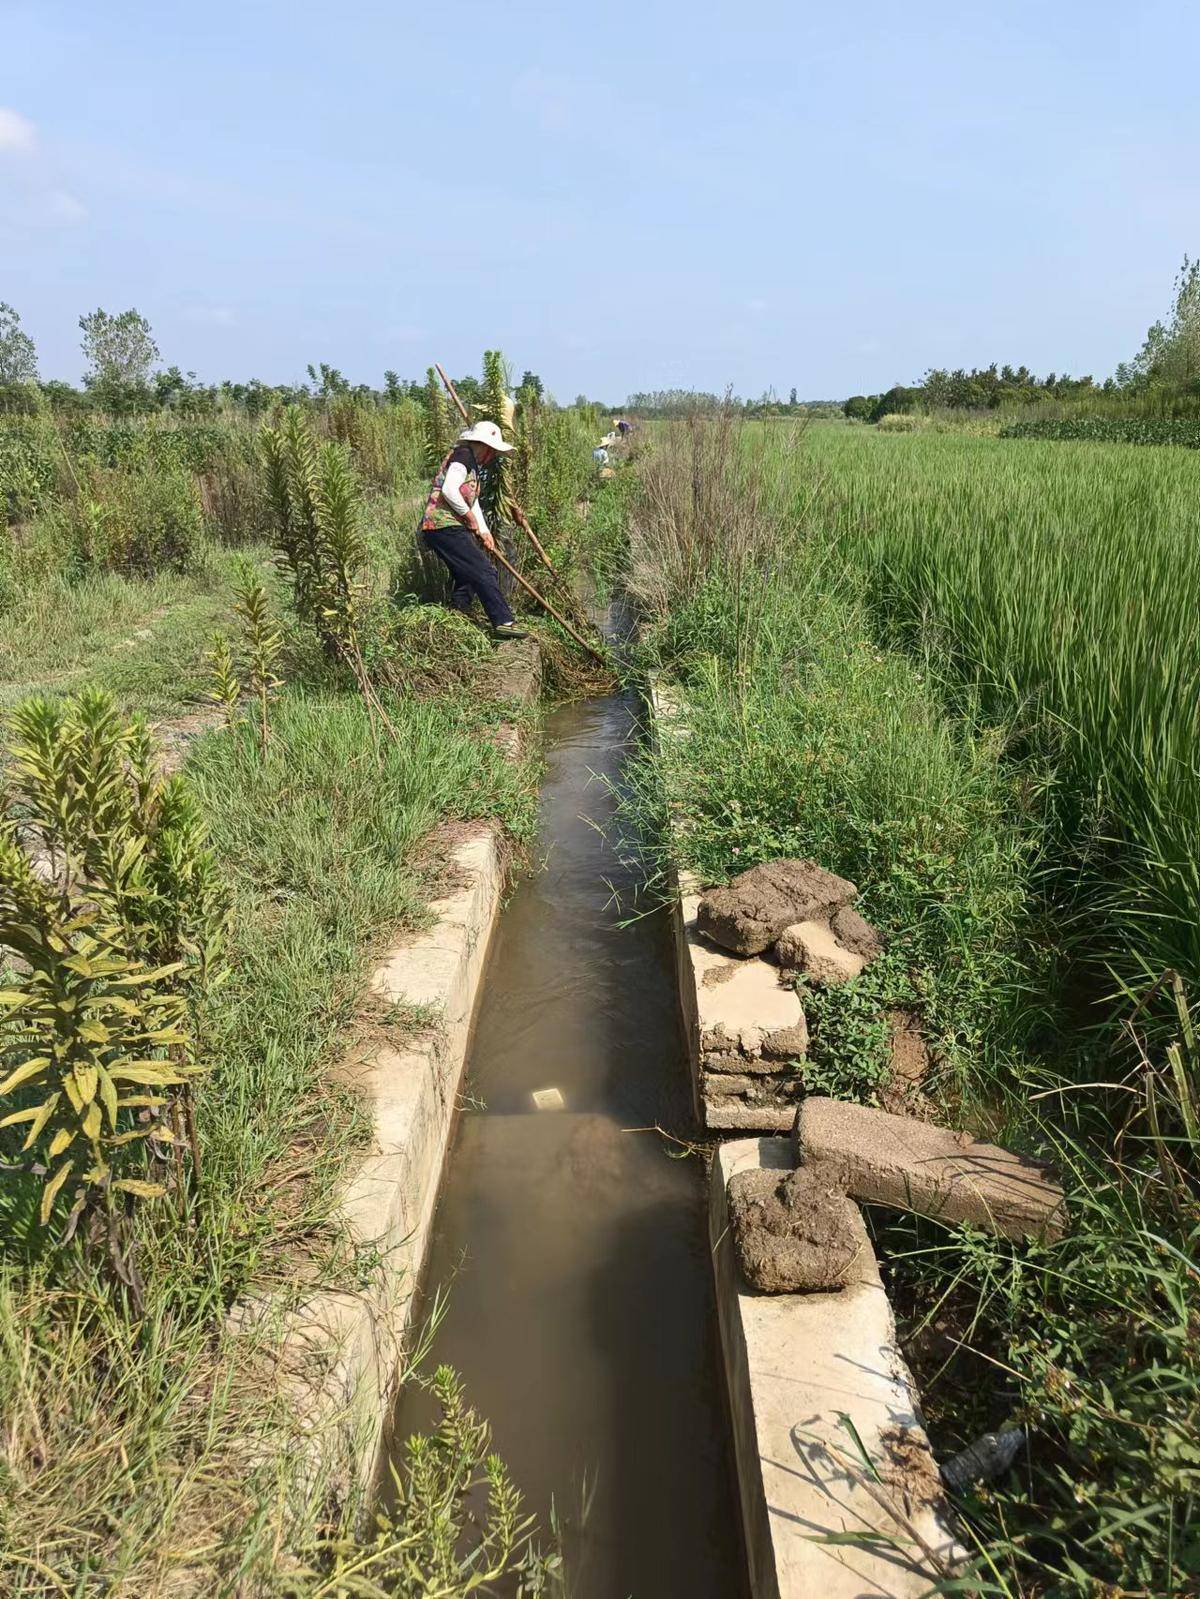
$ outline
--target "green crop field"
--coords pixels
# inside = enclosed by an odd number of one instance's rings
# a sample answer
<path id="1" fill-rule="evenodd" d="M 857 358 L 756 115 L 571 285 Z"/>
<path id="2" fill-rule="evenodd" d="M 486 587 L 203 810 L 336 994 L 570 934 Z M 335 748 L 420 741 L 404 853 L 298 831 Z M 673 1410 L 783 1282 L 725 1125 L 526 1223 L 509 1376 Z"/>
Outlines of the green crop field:
<path id="1" fill-rule="evenodd" d="M 876 1217 L 877 1239 L 940 1459 L 989 1430 L 1020 1423 L 1030 1436 L 1019 1471 L 959 1502 L 975 1555 L 972 1571 L 937 1589 L 1010 1595 L 1183 1594 L 1200 1555 L 1187 1529 L 1200 1483 L 1194 1440 L 1200 1420 L 1196 1185 L 1200 1164 L 1200 1066 L 1191 1014 L 1200 988 L 1197 901 L 1200 530 L 1200 459 L 1191 451 L 817 425 L 805 431 L 716 419 L 660 427 L 632 503 L 628 578 L 647 615 L 646 653 L 677 682 L 690 733 L 646 754 L 628 803 L 668 866 L 685 865 L 712 883 L 775 856 L 810 856 L 859 884 L 864 912 L 886 935 L 885 955 L 841 989 L 802 988 L 811 1041 L 803 1072 L 806 1090 L 874 1104 L 891 1079 L 889 1016 L 918 1016 L 929 1051 L 927 1113 L 1053 1162 L 1063 1176 L 1073 1226 L 1056 1246 L 1017 1247 L 970 1230 Z M 677 825 L 661 835 L 666 805 Z"/>
<path id="2" fill-rule="evenodd" d="M 805 517 L 863 577 L 868 601 L 888 636 L 931 648 L 982 693 L 986 706 L 1022 724 L 1036 721 L 1055 744 L 1064 821 L 1091 829 L 1097 873 L 1093 894 L 1080 912 L 1105 928 L 1098 948 L 1128 975 L 1157 976 L 1168 966 L 1200 979 L 1200 769 L 1200 457 L 1186 450 L 923 435 L 891 438 L 862 429 L 814 429 L 809 447 L 812 472 L 801 491 Z"/>

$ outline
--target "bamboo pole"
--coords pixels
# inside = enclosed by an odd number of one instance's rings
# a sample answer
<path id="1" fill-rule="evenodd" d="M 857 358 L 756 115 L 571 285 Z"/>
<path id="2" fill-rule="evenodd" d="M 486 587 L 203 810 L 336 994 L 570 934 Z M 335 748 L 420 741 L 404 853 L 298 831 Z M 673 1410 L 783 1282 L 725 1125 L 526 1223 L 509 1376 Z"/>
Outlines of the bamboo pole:
<path id="1" fill-rule="evenodd" d="M 611 664 L 607 656 L 598 648 L 586 640 L 515 567 L 500 550 L 497 546 L 491 553 L 494 559 L 499 562 L 550 616 L 559 623 L 572 638 L 600 664 L 607 666 Z"/>

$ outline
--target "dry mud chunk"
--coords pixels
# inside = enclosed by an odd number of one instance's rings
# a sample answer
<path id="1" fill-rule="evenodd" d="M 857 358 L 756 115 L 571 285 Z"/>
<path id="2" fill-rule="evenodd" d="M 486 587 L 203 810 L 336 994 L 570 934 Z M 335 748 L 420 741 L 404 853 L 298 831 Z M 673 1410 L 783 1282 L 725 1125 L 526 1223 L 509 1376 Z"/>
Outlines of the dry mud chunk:
<path id="1" fill-rule="evenodd" d="M 813 983 L 829 986 L 844 982 L 859 975 L 867 963 L 864 956 L 839 944 L 827 922 L 804 921 L 788 926 L 782 933 L 775 946 L 776 959 L 783 969 L 801 973 Z"/>
<path id="2" fill-rule="evenodd" d="M 862 1202 L 881 1204 L 955 1222 L 969 1222 L 1009 1237 L 1037 1236 L 1052 1239 L 1062 1235 L 1066 1220 L 1063 1193 L 1044 1165 L 999 1147 L 975 1141 L 969 1135 L 889 1112 L 815 1096 L 803 1101 L 794 1126 L 797 1157 L 803 1164 L 836 1162 L 844 1174 L 849 1193 Z"/>
<path id="3" fill-rule="evenodd" d="M 743 1276 L 751 1286 L 770 1293 L 829 1291 L 842 1287 L 867 1243 L 864 1227 L 858 1209 L 846 1198 L 840 1168 L 819 1163 L 780 1176 L 776 1170 L 750 1170 L 736 1173 L 728 1184 L 728 1203 L 735 1250 Z"/>
<path id="4" fill-rule="evenodd" d="M 858 893 L 855 885 L 806 860 L 788 859 L 767 862 L 735 877 L 727 886 L 708 891 L 699 901 L 696 926 L 704 936 L 720 946 L 742 956 L 756 955 L 770 946 L 788 925 L 822 916 L 849 902 Z"/>
<path id="5" fill-rule="evenodd" d="M 835 911 L 831 919 L 832 932 L 840 945 L 861 956 L 869 963 L 881 952 L 883 945 L 881 934 L 851 906 L 846 905 Z"/>

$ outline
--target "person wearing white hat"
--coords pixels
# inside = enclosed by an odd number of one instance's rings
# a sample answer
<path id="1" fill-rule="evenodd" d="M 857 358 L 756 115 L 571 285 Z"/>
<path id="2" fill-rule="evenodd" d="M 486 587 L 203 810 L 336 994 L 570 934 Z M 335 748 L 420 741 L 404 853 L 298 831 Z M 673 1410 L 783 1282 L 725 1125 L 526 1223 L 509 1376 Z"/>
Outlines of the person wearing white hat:
<path id="1" fill-rule="evenodd" d="M 433 480 L 420 527 L 427 546 L 448 566 L 452 579 L 451 606 L 468 614 L 474 597 L 480 599 L 497 639 L 520 639 L 528 635 L 515 625 L 512 612 L 500 590 L 495 569 L 485 553 L 496 548 L 480 502 L 482 472 L 496 456 L 512 450 L 495 421 L 480 421 L 463 431 Z"/>

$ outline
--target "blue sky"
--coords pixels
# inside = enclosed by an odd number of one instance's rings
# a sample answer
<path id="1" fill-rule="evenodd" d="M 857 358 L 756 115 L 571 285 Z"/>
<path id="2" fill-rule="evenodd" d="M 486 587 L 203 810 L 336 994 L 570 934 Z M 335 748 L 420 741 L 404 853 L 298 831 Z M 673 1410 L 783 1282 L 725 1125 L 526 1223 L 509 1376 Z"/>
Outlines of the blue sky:
<path id="1" fill-rule="evenodd" d="M 418 376 L 433 359 L 464 372 L 495 344 L 567 400 L 581 390 L 617 404 L 633 389 L 678 386 L 837 397 L 917 379 L 927 366 L 1009 361 L 1103 376 L 1137 348 L 1148 324 L 1166 310 L 1181 255 L 1200 251 L 1200 10 L 1193 3 L 1013 0 L 988 7 L 925 1 L 709 6 L 666 0 L 604 7 L 465 0 L 456 5 L 207 0 L 201 5 L 0 0 L 0 288 L 37 342 L 44 376 L 79 378 L 78 315 L 136 305 L 151 321 L 164 358 L 203 376 L 298 380 L 307 361 L 329 360 L 356 381 L 379 382 L 386 367 Z"/>

